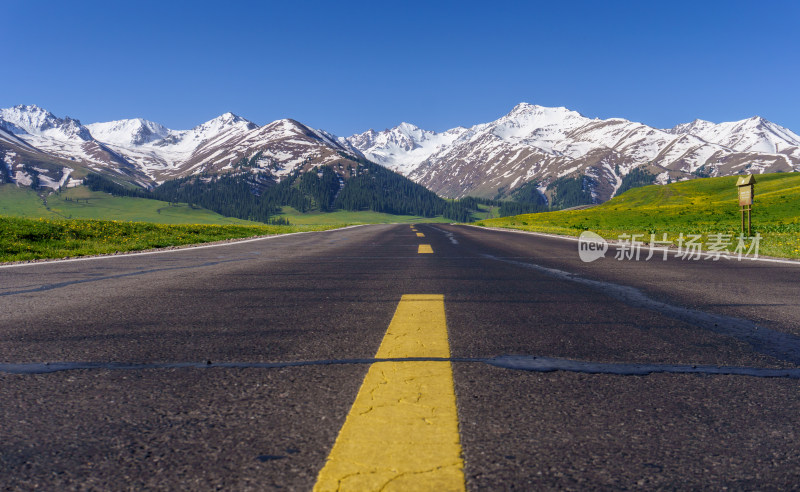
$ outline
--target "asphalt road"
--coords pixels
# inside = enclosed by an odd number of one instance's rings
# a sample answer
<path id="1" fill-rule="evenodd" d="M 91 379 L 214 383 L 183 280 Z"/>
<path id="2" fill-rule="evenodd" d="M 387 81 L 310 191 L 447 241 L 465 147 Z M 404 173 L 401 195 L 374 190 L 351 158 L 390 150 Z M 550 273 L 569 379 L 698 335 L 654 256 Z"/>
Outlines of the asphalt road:
<path id="1" fill-rule="evenodd" d="M 403 294 L 443 294 L 466 484 L 468 490 L 679 488 L 791 489 L 800 484 L 800 265 L 737 260 L 615 260 L 613 251 L 596 262 L 582 263 L 576 241 L 462 226 L 420 224 L 421 238 L 407 225 L 377 225 L 153 254 L 0 267 L 0 485 L 4 490 L 71 489 L 309 490 L 314 486 Z M 434 253 L 418 254 L 419 244 L 430 244 Z"/>

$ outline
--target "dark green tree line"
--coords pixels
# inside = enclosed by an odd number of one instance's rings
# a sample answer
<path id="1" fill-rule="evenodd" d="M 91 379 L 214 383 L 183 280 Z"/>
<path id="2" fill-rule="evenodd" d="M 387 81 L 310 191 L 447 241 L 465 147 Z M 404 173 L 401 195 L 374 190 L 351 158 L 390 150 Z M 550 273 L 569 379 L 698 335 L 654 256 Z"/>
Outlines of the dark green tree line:
<path id="1" fill-rule="evenodd" d="M 621 184 L 615 195 L 618 196 L 632 188 L 654 184 L 656 176 L 643 168 L 635 168 L 622 178 Z"/>
<path id="2" fill-rule="evenodd" d="M 579 176 L 577 177 L 562 177 L 555 180 L 547 186 L 546 190 L 553 190 L 552 200 L 551 201 L 553 209 L 561 209 L 594 203 L 591 192 L 591 188 L 594 182 L 589 176 Z"/>

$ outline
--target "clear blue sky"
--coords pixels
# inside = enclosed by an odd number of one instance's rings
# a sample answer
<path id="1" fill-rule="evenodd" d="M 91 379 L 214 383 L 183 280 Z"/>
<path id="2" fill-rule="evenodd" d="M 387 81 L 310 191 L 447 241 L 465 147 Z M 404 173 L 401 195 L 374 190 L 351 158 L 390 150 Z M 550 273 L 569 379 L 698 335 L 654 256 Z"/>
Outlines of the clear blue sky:
<path id="1" fill-rule="evenodd" d="M 719 122 L 759 115 L 800 133 L 800 1 L 678 1 L 416 2 L 283 1 L 279 2 L 73 1 L 0 0 L 0 107 L 35 103 L 61 116 L 69 115 L 87 123 L 140 116 L 177 129 L 187 129 L 229 110 L 260 124 L 287 117 L 345 136 L 371 128 L 379 130 L 407 121 L 437 131 L 494 120 L 522 101 L 548 106 L 565 106 L 589 117 L 622 117 L 661 128 L 698 118 Z"/>

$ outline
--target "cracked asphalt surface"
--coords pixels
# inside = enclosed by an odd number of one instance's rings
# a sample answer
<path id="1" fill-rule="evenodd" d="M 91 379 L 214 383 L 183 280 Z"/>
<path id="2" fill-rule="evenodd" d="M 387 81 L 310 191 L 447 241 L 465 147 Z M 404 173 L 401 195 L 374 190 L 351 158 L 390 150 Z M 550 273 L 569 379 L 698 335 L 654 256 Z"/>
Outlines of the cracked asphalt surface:
<path id="1" fill-rule="evenodd" d="M 443 294 L 453 362 L 453 373 L 468 490 L 685 488 L 790 489 L 800 484 L 798 379 L 733 375 L 685 374 L 619 375 L 514 370 L 471 360 L 507 355 L 550 357 L 595 362 L 797 369 L 800 343 L 800 266 L 746 261 L 616 261 L 613 257 L 582 264 L 575 241 L 461 226 L 420 224 L 421 239 L 406 225 L 378 225 L 140 256 L 125 256 L 0 268 L 0 364 L 75 362 L 126 363 L 209 363 L 207 367 L 132 369 L 79 369 L 37 374 L 0 372 L 0 486 L 3 490 L 56 489 L 311 490 L 368 370 L 369 364 L 322 364 L 285 367 L 220 367 L 215 364 L 373 359 L 402 294 Z M 751 332 L 709 326 L 618 294 L 618 286 L 633 287 L 650 299 L 723 319 L 744 320 Z M 597 281 L 587 284 L 544 273 L 547 268 Z M 434 254 L 417 254 L 421 242 L 432 245 Z M 778 350 L 764 350 L 767 341 L 781 344 Z"/>

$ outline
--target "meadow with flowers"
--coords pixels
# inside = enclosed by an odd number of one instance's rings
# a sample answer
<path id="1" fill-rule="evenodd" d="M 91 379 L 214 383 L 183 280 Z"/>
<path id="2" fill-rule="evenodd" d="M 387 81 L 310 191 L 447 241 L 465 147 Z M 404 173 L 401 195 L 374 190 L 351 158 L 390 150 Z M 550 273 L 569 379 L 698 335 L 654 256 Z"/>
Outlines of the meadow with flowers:
<path id="1" fill-rule="evenodd" d="M 575 236 L 586 230 L 594 232 L 609 240 L 617 240 L 621 237 L 640 235 L 638 239 L 648 245 L 652 238 L 660 241 L 665 239 L 677 247 L 681 235 L 700 235 L 705 246 L 720 237 L 730 238 L 730 244 L 726 245 L 727 251 L 734 251 L 737 245 L 741 224 L 736 185 L 737 176 L 715 178 L 706 178 L 663 185 L 653 185 L 632 189 L 605 203 L 585 210 L 567 210 L 482 220 L 475 224 L 482 226 L 507 228 Z M 756 175 L 755 196 L 752 214 L 752 235 L 760 234 L 759 252 L 761 256 L 800 258 L 800 172 Z"/>

